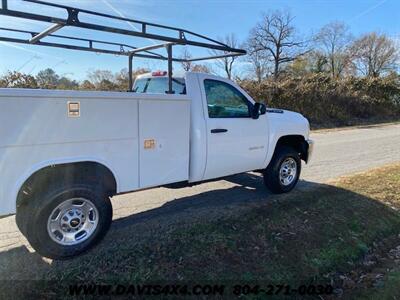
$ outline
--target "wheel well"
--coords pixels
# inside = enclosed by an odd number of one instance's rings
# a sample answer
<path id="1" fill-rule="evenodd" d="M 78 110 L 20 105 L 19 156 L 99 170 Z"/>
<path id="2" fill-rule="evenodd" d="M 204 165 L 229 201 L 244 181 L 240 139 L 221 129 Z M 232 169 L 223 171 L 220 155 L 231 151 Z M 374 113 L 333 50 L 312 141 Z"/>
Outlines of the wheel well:
<path id="1" fill-rule="evenodd" d="M 308 144 L 305 139 L 304 136 L 300 135 L 286 135 L 288 136 L 284 136 L 280 137 L 276 145 L 276 150 L 280 146 L 287 146 L 292 148 L 300 154 L 300 158 L 305 161 L 307 161 L 308 157 Z"/>
<path id="2" fill-rule="evenodd" d="M 50 185 L 54 183 L 62 181 L 66 183 L 77 183 L 81 182 L 97 184 L 101 184 L 110 196 L 115 195 L 117 190 L 117 185 L 116 180 L 112 172 L 108 168 L 101 164 L 96 162 L 79 162 L 75 163 L 52 165 L 41 169 L 32 174 L 24 183 L 19 191 L 17 198 L 17 206 L 23 204 L 29 197 L 31 195 L 42 188 Z"/>

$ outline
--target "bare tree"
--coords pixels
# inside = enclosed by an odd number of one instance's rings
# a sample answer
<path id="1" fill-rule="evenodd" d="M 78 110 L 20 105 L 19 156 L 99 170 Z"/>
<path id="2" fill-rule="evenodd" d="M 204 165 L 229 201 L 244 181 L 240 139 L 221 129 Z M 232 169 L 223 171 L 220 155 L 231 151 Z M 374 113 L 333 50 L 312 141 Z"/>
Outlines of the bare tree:
<path id="1" fill-rule="evenodd" d="M 211 72 L 210 68 L 205 65 L 201 64 L 194 64 L 191 69 L 190 71 L 204 73 L 211 73 Z"/>
<path id="2" fill-rule="evenodd" d="M 73 80 L 65 76 L 61 76 L 58 81 L 56 88 L 56 89 L 67 90 L 75 90 L 79 88 L 79 83 L 75 80 Z"/>
<path id="3" fill-rule="evenodd" d="M 265 53 L 266 56 L 271 57 L 273 64 L 273 72 L 275 79 L 279 76 L 283 64 L 293 61 L 301 54 L 301 50 L 304 46 L 304 42 L 295 41 L 295 29 L 292 24 L 294 19 L 289 12 L 275 11 L 263 15 L 262 20 L 256 24 L 256 26 L 251 30 L 249 39 L 255 52 L 261 51 Z"/>
<path id="4" fill-rule="evenodd" d="M 348 51 L 348 47 L 352 40 L 352 36 L 349 32 L 348 26 L 343 23 L 339 22 L 331 22 L 320 29 L 320 30 L 316 36 L 315 39 L 317 46 L 326 57 L 332 77 L 339 77 L 343 72 L 345 68 L 349 65 L 350 59 Z"/>
<path id="5" fill-rule="evenodd" d="M 102 85 L 106 84 L 111 83 L 114 81 L 114 74 L 109 70 L 93 70 L 93 69 L 88 71 L 88 75 L 87 76 L 92 83 L 98 88 Z"/>
<path id="6" fill-rule="evenodd" d="M 192 62 L 188 61 L 184 61 L 180 63 L 182 67 L 185 72 L 192 71 L 192 72 L 211 73 L 211 71 L 206 65 L 200 64 L 195 64 Z M 185 60 L 189 60 L 193 57 L 192 56 L 188 50 L 186 49 L 188 48 L 184 48 L 180 57 L 180 58 Z"/>
<path id="7" fill-rule="evenodd" d="M 82 90 L 95 90 L 96 88 L 93 83 L 92 83 L 88 80 L 87 79 L 85 80 L 81 83 L 79 88 Z"/>
<path id="8" fill-rule="evenodd" d="M 192 62 L 188 61 L 184 61 L 180 63 L 184 71 L 190 71 L 192 68 Z M 188 60 L 192 58 L 191 54 L 190 53 L 186 47 L 183 50 L 180 58 L 186 60 Z"/>
<path id="9" fill-rule="evenodd" d="M 220 58 L 215 61 L 216 66 L 224 71 L 229 80 L 233 78 L 233 67 L 235 62 L 238 58 L 238 56 L 232 56 L 230 57 L 226 57 Z M 221 42 L 232 48 L 237 48 L 238 46 L 238 42 L 236 37 L 233 33 L 229 35 L 227 35 L 221 39 L 220 37 L 219 41 Z M 227 54 L 226 52 L 217 50 L 210 50 L 211 54 L 216 56 L 219 55 Z"/>
<path id="10" fill-rule="evenodd" d="M 48 69 L 42 70 L 36 75 L 36 80 L 39 86 L 40 87 L 46 89 L 53 89 L 57 87 L 59 79 L 60 79 L 59 75 L 52 69 L 50 68 L 46 68 Z"/>
<path id="11" fill-rule="evenodd" d="M 293 62 L 291 67 L 293 67 L 293 63 L 297 63 L 297 67 L 300 67 L 299 62 L 303 62 L 304 70 L 308 73 L 326 73 L 330 72 L 330 67 L 329 69 L 327 57 L 323 53 L 318 50 L 312 50 L 299 57 L 294 61 Z"/>
<path id="12" fill-rule="evenodd" d="M 396 70 L 399 60 L 399 54 L 395 42 L 384 34 L 378 34 L 373 32 L 363 36 L 355 41 L 352 45 L 351 50 L 353 62 L 357 70 L 358 70 L 365 75 L 371 77 L 379 77 L 381 74 Z"/>
<path id="13" fill-rule="evenodd" d="M 256 49 L 254 49 L 254 44 L 250 38 L 245 46 L 248 54 L 247 59 L 251 64 L 252 73 L 255 75 L 257 81 L 260 82 L 267 76 L 270 71 L 270 63 L 269 58 L 264 51 L 256 51 Z"/>
<path id="14" fill-rule="evenodd" d="M 304 55 L 305 56 L 300 56 L 298 57 L 293 61 L 288 64 L 284 71 L 287 75 L 288 74 L 292 75 L 296 77 L 301 77 L 307 75 L 311 70 L 311 62 L 308 57 Z"/>
<path id="15" fill-rule="evenodd" d="M 128 70 L 127 68 L 123 68 L 118 72 L 116 73 L 113 81 L 114 81 L 118 90 L 122 91 L 126 91 L 129 87 L 129 75 Z M 143 68 L 137 68 L 132 71 L 132 77 L 133 81 L 138 77 L 136 76 L 143 74 L 148 73 L 151 71 L 149 69 Z"/>
<path id="16" fill-rule="evenodd" d="M 316 73 L 322 73 L 327 72 L 327 67 L 326 67 L 328 63 L 326 56 L 322 53 L 318 51 L 311 51 L 307 56 L 309 60 L 311 66 L 310 71 Z"/>

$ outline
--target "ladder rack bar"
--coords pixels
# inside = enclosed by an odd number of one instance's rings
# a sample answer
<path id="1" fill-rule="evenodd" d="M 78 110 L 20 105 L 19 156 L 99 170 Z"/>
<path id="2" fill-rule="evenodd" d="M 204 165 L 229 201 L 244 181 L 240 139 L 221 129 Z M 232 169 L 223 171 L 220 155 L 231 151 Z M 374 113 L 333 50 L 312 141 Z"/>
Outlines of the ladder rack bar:
<path id="1" fill-rule="evenodd" d="M 173 94 L 173 62 L 190 62 L 238 56 L 247 54 L 245 50 L 233 48 L 226 44 L 203 35 L 179 28 L 141 21 L 72 7 L 38 0 L 23 0 L 23 1 L 50 7 L 54 7 L 66 10 L 68 16 L 66 19 L 16 10 L 12 10 L 8 9 L 8 0 L 1 0 L 2 6 L 0 9 L 0 15 L 54 24 L 41 32 L 35 32 L 17 29 L 6 28 L 0 27 L 0 30 L 29 34 L 31 35 L 29 39 L 24 39 L 4 36 L 0 36 L 0 41 L 25 44 L 29 44 L 91 52 L 127 56 L 129 65 L 129 85 L 128 90 L 133 92 L 133 57 L 156 59 L 168 62 L 168 94 Z M 52 34 L 65 26 L 86 29 L 118 35 L 124 35 L 130 38 L 135 37 L 159 41 L 163 43 L 142 47 L 136 47 L 121 43 L 62 35 Z M 217 55 L 195 58 L 185 59 L 173 57 L 173 45 L 185 45 L 221 51 L 221 55 Z M 82 14 L 86 14 L 99 17 L 105 18 L 109 20 L 116 20 L 134 23 L 140 25 L 140 28 L 134 30 L 118 27 L 102 25 L 107 22 L 94 23 L 88 22 L 83 22 L 80 18 Z M 46 42 L 40 41 L 46 37 L 65 39 L 61 42 Z M 154 32 L 150 33 L 151 29 L 161 29 L 168 30 L 169 34 L 161 35 Z M 150 51 L 164 47 L 167 49 L 167 56 Z M 68 42 L 65 40 L 87 42 L 87 46 L 82 46 Z M 118 50 L 107 49 L 104 45 L 119 46 Z M 94 43 L 102 45 L 102 46 L 95 47 Z"/>
<path id="2" fill-rule="evenodd" d="M 86 13 L 90 13 L 94 15 L 104 15 L 105 17 L 117 19 L 126 19 L 87 11 L 68 7 L 69 8 L 64 8 L 68 10 L 68 19 L 64 19 L 13 10 L 4 9 L 0 9 L 0 15 L 4 15 L 14 17 L 44 22 L 61 24 L 76 27 L 99 31 L 138 37 L 168 42 L 171 42 L 184 45 L 188 45 L 234 53 L 246 54 L 246 50 L 232 48 L 224 44 L 195 33 L 190 32 L 171 27 L 154 24 L 150 26 L 155 26 L 176 31 L 176 37 L 145 32 L 139 31 L 135 31 L 126 29 L 83 22 L 80 21 L 78 17 L 80 12 Z M 205 42 L 192 40 L 187 39 L 183 33 L 181 32 L 193 35 L 209 42 Z M 49 3 L 31 0 L 23 0 L 35 3 L 50 5 Z M 146 23 L 148 27 L 151 23 Z M 58 5 L 57 7 L 64 7 Z M 135 21 L 131 20 L 129 21 L 133 22 Z"/>
<path id="3" fill-rule="evenodd" d="M 127 52 L 123 52 L 112 50 L 97 48 L 93 48 L 82 46 L 71 45 L 67 44 L 56 43 L 44 42 L 40 41 L 34 44 L 35 45 L 46 46 L 51 47 L 62 48 L 66 49 L 84 51 L 98 53 L 111 54 L 119 56 L 120 55 L 124 56 L 128 56 L 130 54 Z M 19 39 L 7 37 L 0 37 L 0 41 L 11 42 L 11 43 L 30 44 L 29 40 Z M 167 57 L 155 55 L 145 54 L 139 53 L 134 55 L 141 58 L 156 59 L 166 61 L 169 59 Z M 180 62 L 185 61 L 178 58 L 173 58 L 173 61 Z"/>
<path id="4" fill-rule="evenodd" d="M 173 63 L 172 54 L 172 49 L 173 45 L 172 44 L 168 44 L 167 46 L 168 60 L 168 89 L 167 93 L 170 94 L 174 94 L 172 83 L 172 76 L 173 68 L 172 61 Z"/>
<path id="5" fill-rule="evenodd" d="M 57 24 L 55 24 L 42 32 L 36 35 L 29 40 L 30 43 L 33 44 L 37 42 L 41 39 L 55 32 L 63 27 L 64 27 L 64 25 L 55 23 Z"/>
<path id="6" fill-rule="evenodd" d="M 128 91 L 131 92 L 133 91 L 133 79 L 132 75 L 133 71 L 133 54 L 130 54 L 128 58 L 129 66 L 128 70 L 129 84 Z"/>
<path id="7" fill-rule="evenodd" d="M 163 43 L 161 44 L 153 45 L 140 48 L 137 48 L 133 50 L 128 51 L 131 53 L 136 53 L 146 51 L 153 50 L 165 47 L 168 47 L 170 45 L 174 45 L 174 43 Z"/>
<path id="8" fill-rule="evenodd" d="M 158 24 L 156 23 L 146 22 L 134 19 L 102 13 L 81 9 L 76 8 L 69 6 L 52 3 L 47 2 L 39 0 L 22 0 L 24 1 L 44 5 L 65 9 L 69 12 L 73 10 L 78 13 L 81 12 L 87 14 L 108 18 L 134 23 L 142 25 L 142 33 L 146 33 L 146 26 L 153 27 L 175 31 L 178 33 L 178 36 L 188 34 L 204 39 L 208 41 L 222 46 L 227 47 L 224 43 L 210 38 L 206 36 L 202 35 L 180 28 L 169 26 Z"/>
<path id="9" fill-rule="evenodd" d="M 108 45 L 119 46 L 121 50 L 121 48 L 130 48 L 124 51 L 120 51 L 120 54 L 123 55 L 123 52 L 127 52 L 131 51 L 129 49 L 138 49 L 135 47 L 127 44 L 111 42 L 107 41 L 92 39 L 81 38 L 68 36 L 64 35 L 50 34 L 47 36 L 56 38 L 72 40 L 77 41 L 84 41 L 89 43 L 89 44 L 89 48 L 93 48 L 90 45 L 93 45 L 93 43 L 98 43 Z M 39 32 L 35 32 L 31 31 L 15 29 L 0 27 L 0 30 L 14 32 L 24 33 L 29 34 L 33 37 L 39 34 Z M 161 58 L 166 58 L 161 55 L 157 53 L 149 51 L 143 51 L 149 54 L 157 56 Z"/>
<path id="10" fill-rule="evenodd" d="M 207 60 L 216 59 L 228 57 L 240 56 L 243 54 L 235 53 L 225 53 L 227 54 L 218 55 L 203 57 L 188 59 L 185 61 L 190 62 L 202 61 Z"/>

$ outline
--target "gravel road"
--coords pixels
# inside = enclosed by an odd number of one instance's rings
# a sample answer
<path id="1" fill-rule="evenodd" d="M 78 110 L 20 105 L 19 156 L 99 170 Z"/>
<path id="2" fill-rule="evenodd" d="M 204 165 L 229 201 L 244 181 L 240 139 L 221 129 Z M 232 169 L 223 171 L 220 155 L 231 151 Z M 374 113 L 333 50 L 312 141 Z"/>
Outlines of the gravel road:
<path id="1" fill-rule="evenodd" d="M 131 222 L 139 223 L 152 218 L 163 218 L 168 221 L 179 212 L 179 218 L 187 216 L 195 218 L 194 214 L 186 213 L 201 208 L 211 211 L 218 207 L 234 203 L 243 204 L 248 202 L 264 200 L 272 195 L 267 192 L 263 186 L 261 178 L 256 174 L 251 173 L 232 176 L 215 182 L 204 183 L 191 187 L 178 189 L 160 188 L 117 196 L 113 198 L 114 218 L 122 220 L 131 218 Z M 311 138 L 315 140 L 315 150 L 310 165 L 303 165 L 302 180 L 299 184 L 298 189 L 313 185 L 309 182 L 322 183 L 339 176 L 345 175 L 390 163 L 400 161 L 400 124 L 351 129 L 313 132 Z M 18 230 L 15 224 L 14 216 L 0 219 L 0 254 L 18 247 L 26 246 L 28 250 L 33 251 Z M 114 230 L 125 224 L 121 221 L 113 225 Z"/>

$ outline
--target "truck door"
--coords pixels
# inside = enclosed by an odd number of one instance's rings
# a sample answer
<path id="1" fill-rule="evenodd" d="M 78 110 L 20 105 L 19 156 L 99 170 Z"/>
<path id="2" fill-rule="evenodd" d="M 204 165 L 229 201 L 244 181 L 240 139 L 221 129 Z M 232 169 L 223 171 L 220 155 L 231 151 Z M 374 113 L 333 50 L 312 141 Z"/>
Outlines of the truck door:
<path id="1" fill-rule="evenodd" d="M 214 76 L 200 75 L 199 77 L 202 90 L 202 95 L 206 122 L 207 134 L 207 162 L 204 176 L 204 180 L 253 170 L 262 168 L 267 153 L 268 135 L 268 124 L 265 114 L 256 119 L 251 118 L 251 112 L 254 102 L 245 92 L 231 82 Z"/>

